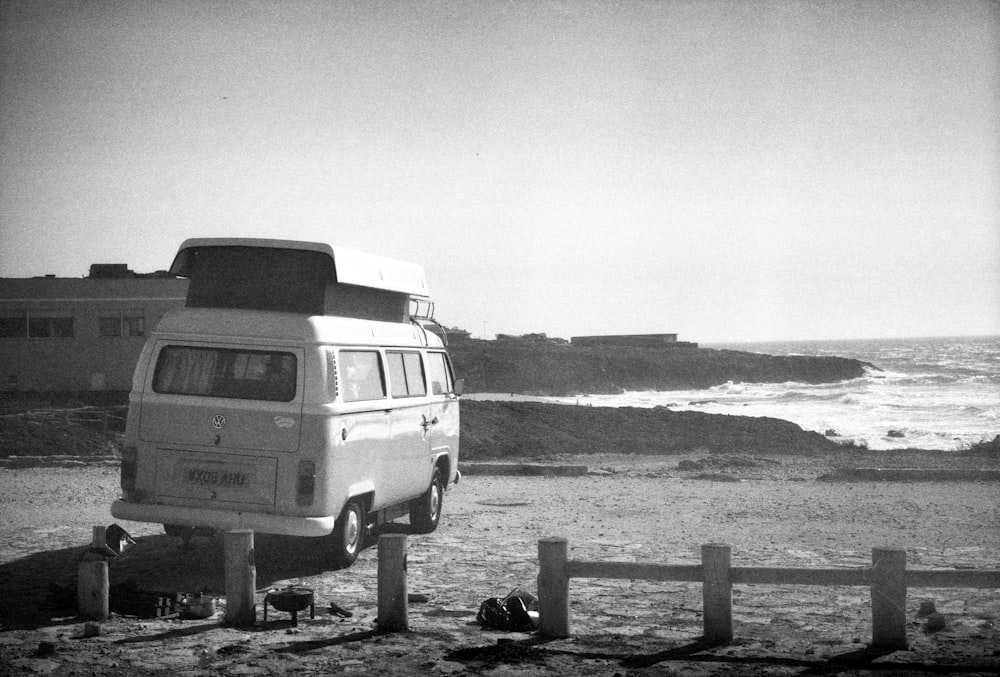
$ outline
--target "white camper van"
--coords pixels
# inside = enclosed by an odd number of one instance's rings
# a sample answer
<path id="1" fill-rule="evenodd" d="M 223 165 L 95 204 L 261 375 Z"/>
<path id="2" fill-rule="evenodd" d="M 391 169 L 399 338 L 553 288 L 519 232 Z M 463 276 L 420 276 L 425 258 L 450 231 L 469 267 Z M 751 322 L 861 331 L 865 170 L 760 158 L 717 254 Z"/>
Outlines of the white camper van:
<path id="1" fill-rule="evenodd" d="M 433 532 L 440 518 L 445 488 L 459 481 L 459 383 L 455 380 L 444 340 L 429 329 L 433 310 L 421 267 L 319 243 L 249 239 L 191 239 L 183 243 L 169 271 L 191 279 L 185 307 L 165 314 L 146 344 L 134 373 L 121 470 L 122 497 L 110 509 L 115 518 L 164 524 L 168 533 L 183 535 L 194 528 L 251 529 L 258 532 L 328 538 L 332 558 L 341 567 L 354 562 L 372 528 L 408 514 L 414 532 Z"/>

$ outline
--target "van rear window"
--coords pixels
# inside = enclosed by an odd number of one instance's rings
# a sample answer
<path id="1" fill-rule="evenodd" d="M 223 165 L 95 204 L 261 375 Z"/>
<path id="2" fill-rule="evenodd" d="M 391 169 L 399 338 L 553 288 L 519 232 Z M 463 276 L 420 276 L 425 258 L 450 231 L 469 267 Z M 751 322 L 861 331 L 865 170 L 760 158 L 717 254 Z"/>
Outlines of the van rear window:
<path id="1" fill-rule="evenodd" d="M 176 346 L 167 346 L 160 352 L 153 379 L 153 389 L 156 393 L 285 402 L 293 400 L 296 392 L 297 363 L 295 354 L 283 352 Z"/>

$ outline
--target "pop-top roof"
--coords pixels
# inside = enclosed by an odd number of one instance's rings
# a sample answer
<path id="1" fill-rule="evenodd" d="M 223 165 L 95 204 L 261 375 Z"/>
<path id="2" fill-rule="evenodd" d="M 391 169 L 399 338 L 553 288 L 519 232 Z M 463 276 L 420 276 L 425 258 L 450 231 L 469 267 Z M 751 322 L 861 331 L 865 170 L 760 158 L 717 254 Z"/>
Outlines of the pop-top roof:
<path id="1" fill-rule="evenodd" d="M 429 294 L 422 266 L 323 243 L 273 239 L 231 238 L 193 238 L 183 242 L 170 268 L 170 273 L 183 277 L 191 277 L 194 255 L 198 250 L 208 248 L 259 248 L 297 250 L 317 252 L 328 256 L 333 266 L 335 281 L 339 283 L 397 292 L 427 298 Z"/>

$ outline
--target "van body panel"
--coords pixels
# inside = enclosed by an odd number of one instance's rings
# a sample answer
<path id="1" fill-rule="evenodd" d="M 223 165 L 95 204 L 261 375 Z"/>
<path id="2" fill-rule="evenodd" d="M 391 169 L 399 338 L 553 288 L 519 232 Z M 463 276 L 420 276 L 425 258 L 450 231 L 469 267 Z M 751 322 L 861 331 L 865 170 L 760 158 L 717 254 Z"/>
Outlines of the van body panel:
<path id="1" fill-rule="evenodd" d="M 341 488 L 338 494 L 344 503 L 353 496 L 348 495 L 347 487 L 356 484 L 364 479 L 378 476 L 379 460 L 385 458 L 389 452 L 390 444 L 390 416 L 388 411 L 380 409 L 340 414 L 336 419 L 340 424 L 341 438 L 328 469 L 330 486 Z M 391 492 L 390 482 L 383 481 L 380 477 L 371 509 L 378 509 L 385 504 L 385 496 Z"/>
<path id="2" fill-rule="evenodd" d="M 425 469 L 430 456 L 429 433 L 430 408 L 426 402 L 398 405 L 392 409 L 390 427 L 390 443 L 384 456 L 379 459 L 379 470 L 390 488 L 385 498 L 387 504 L 396 503 L 413 498 L 428 487 L 429 478 Z"/>
<path id="3" fill-rule="evenodd" d="M 257 344 L 249 346 L 233 342 L 208 342 L 201 340 L 162 339 L 154 342 L 150 365 L 143 387 L 144 395 L 138 435 L 142 441 L 175 445 L 200 445 L 222 449 L 233 449 L 290 452 L 298 450 L 301 425 L 304 350 L 284 345 Z M 173 392 L 158 392 L 155 380 L 158 369 L 162 370 L 171 349 L 182 350 L 197 350 L 207 355 L 228 354 L 242 357 L 248 355 L 272 355 L 291 356 L 295 358 L 294 389 L 288 402 L 280 401 L 210 396 Z"/>
<path id="4" fill-rule="evenodd" d="M 431 403 L 431 421 L 436 420 L 436 424 L 432 428 L 430 450 L 436 456 L 443 453 L 454 454 L 454 458 L 450 460 L 455 468 L 457 465 L 457 455 L 460 426 L 459 406 L 457 400 L 451 399 L 443 399 Z"/>
<path id="5" fill-rule="evenodd" d="M 446 483 L 458 481 L 458 468 L 460 421 L 458 396 L 454 394 L 455 381 L 450 360 L 445 352 L 429 350 L 427 354 L 429 369 L 428 376 L 431 390 L 430 419 L 433 423 L 430 429 L 430 450 L 435 458 L 435 464 L 440 456 L 448 454 L 449 470 Z"/>
<path id="6" fill-rule="evenodd" d="M 309 537 L 325 536 L 331 532 L 335 523 L 335 516 L 310 517 L 295 517 L 251 511 L 226 510 L 215 507 L 206 508 L 129 502 L 123 499 L 112 502 L 111 513 L 116 519 L 190 526 L 203 526 L 225 531 L 247 529 L 259 532 Z"/>
<path id="7" fill-rule="evenodd" d="M 209 398 L 199 398 L 199 402 L 185 401 L 183 397 L 147 395 L 143 401 L 143 415 L 140 421 L 140 438 L 145 442 L 214 447 L 220 450 L 232 449 L 270 451 L 289 453 L 298 450 L 301 427 L 301 404 L 270 406 L 260 406 L 263 403 L 243 404 Z"/>
<path id="8" fill-rule="evenodd" d="M 180 308 L 167 311 L 162 317 L 154 333 L 161 336 L 216 338 L 238 339 L 241 344 L 252 345 L 263 343 L 287 341 L 339 345 L 388 345 L 414 347 L 443 346 L 438 336 L 424 332 L 417 325 L 330 316 L 305 316 L 294 313 L 229 309 Z"/>

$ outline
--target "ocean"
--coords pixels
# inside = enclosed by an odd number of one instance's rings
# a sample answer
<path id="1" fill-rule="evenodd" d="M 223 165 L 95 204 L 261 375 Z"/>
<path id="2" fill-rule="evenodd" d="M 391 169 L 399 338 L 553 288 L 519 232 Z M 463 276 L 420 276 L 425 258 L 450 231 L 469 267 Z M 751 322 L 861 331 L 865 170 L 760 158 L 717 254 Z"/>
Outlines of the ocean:
<path id="1" fill-rule="evenodd" d="M 518 400 L 546 401 L 572 405 L 653 407 L 666 406 L 674 410 L 694 410 L 717 414 L 773 417 L 792 421 L 804 429 L 825 434 L 835 441 L 850 442 L 878 450 L 909 448 L 954 451 L 1000 435 L 1000 336 L 859 340 L 809 341 L 725 344 L 702 344 L 703 348 L 738 350 L 776 355 L 845 356 L 873 364 L 862 377 L 838 383 L 816 385 L 796 382 L 772 384 L 750 383 L 730 383 L 702 390 L 646 391 L 607 395 L 582 395 L 578 397 L 513 397 Z M 478 393 L 463 396 L 470 399 L 511 400 L 511 395 Z"/>

